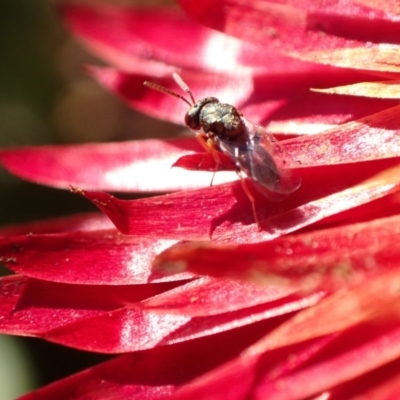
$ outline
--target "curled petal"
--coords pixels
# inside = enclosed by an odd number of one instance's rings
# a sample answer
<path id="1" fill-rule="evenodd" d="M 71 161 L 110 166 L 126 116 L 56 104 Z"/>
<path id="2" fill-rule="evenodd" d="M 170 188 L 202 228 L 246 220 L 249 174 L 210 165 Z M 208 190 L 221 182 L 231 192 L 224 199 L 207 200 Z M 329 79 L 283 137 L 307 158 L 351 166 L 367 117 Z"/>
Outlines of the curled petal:
<path id="1" fill-rule="evenodd" d="M 244 243 L 269 240 L 310 225 L 336 214 L 367 203 L 396 191 L 399 185 L 398 174 L 398 160 L 384 160 L 379 162 L 361 163 L 315 169 L 302 169 L 302 187 L 281 202 L 270 201 L 256 191 L 253 192 L 257 213 L 262 229 L 257 231 L 249 200 L 239 182 L 215 186 L 210 188 L 184 192 L 148 199 L 130 201 L 118 199 L 105 193 L 76 191 L 87 198 L 108 215 L 119 230 L 126 234 L 143 236 L 156 235 L 162 238 L 193 240 L 208 240 L 212 237 L 215 241 Z"/>

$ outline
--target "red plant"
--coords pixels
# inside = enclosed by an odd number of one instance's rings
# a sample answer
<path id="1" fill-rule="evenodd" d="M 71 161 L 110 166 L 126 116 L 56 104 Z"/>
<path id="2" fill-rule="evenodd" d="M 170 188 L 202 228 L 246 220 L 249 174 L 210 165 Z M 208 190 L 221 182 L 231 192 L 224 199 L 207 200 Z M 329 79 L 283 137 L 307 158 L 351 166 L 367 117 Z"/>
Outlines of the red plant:
<path id="1" fill-rule="evenodd" d="M 62 188 L 72 187 L 94 203 L 113 223 L 116 229 L 99 213 L 1 229 L 0 260 L 18 274 L 1 280 L 0 329 L 3 333 L 34 336 L 75 348 L 104 353 L 126 353 L 100 365 L 29 394 L 23 399 L 154 398 L 195 399 L 292 399 L 395 398 L 399 390 L 400 322 L 398 307 L 400 282 L 398 236 L 400 229 L 399 189 L 400 185 L 399 86 L 396 80 L 399 67 L 399 9 L 394 1 L 355 0 L 344 4 L 322 4 L 311 1 L 225 1 L 180 0 L 181 7 L 202 26 L 178 11 L 64 4 L 59 10 L 70 30 L 93 52 L 107 60 L 113 67 L 90 67 L 86 69 L 101 84 L 139 110 L 165 120 L 182 123 L 187 104 L 142 86 L 146 79 L 176 91 L 170 73 L 178 71 L 198 99 L 211 95 L 238 107 L 249 120 L 265 125 L 269 134 L 276 134 L 296 162 L 291 166 L 303 181 L 300 188 L 281 202 L 273 202 L 254 191 L 261 231 L 257 229 L 249 202 L 233 171 L 216 173 L 219 184 L 209 187 L 210 172 L 183 170 L 196 168 L 205 156 L 194 138 L 1 150 L 0 163 L 12 173 L 35 182 Z M 95 190 L 174 193 L 138 200 L 123 200 Z M 205 169 L 214 169 L 211 158 L 200 165 Z"/>

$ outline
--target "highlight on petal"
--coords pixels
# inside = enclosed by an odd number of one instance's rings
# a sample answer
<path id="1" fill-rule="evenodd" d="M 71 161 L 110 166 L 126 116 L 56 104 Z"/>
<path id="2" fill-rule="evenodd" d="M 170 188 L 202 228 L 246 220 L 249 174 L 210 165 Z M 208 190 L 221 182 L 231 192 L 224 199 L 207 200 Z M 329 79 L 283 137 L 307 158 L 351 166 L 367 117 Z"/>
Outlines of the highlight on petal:
<path id="1" fill-rule="evenodd" d="M 68 326 L 82 322 L 84 326 L 89 319 L 105 320 L 116 310 L 121 309 L 126 302 L 137 303 L 144 299 L 175 287 L 177 283 L 169 283 L 149 284 L 132 286 L 128 285 L 72 285 L 43 281 L 15 275 L 8 277 L 3 277 L 0 281 L 0 294 L 1 300 L 0 312 L 1 316 L 0 323 L 0 329 L 2 333 L 42 337 L 52 341 L 52 330 L 63 327 L 68 330 Z M 81 337 L 81 340 L 91 341 L 89 337 Z M 115 334 L 119 328 L 115 326 Z"/>
<path id="2" fill-rule="evenodd" d="M 99 286 L 55 284 L 16 276 L 1 279 L 1 315 L 0 331 L 4 333 L 40 337 L 50 341 L 88 351 L 111 353 L 129 352 L 151 348 L 160 344 L 170 344 L 207 336 L 252 324 L 265 321 L 264 328 L 269 324 L 275 326 L 276 319 L 317 303 L 325 294 L 321 292 L 305 296 L 290 295 L 279 298 L 280 294 L 264 297 L 264 302 L 243 308 L 237 298 L 243 295 L 240 290 L 230 293 L 221 289 L 220 294 L 222 301 L 232 300 L 237 306 L 229 311 L 219 309 L 218 304 L 208 302 L 209 306 L 203 306 L 213 311 L 208 315 L 199 315 L 199 308 L 188 303 L 186 313 L 172 313 L 167 310 L 176 307 L 177 296 L 172 297 L 164 303 L 165 311 L 141 306 L 141 300 L 177 286 L 178 283 L 114 286 Z M 185 288 L 179 302 L 185 302 Z M 243 284 L 243 291 L 249 285 Z M 71 289 L 75 295 L 70 297 Z M 179 290 L 175 293 L 179 297 Z"/>
<path id="3" fill-rule="evenodd" d="M 189 172 L 176 168 L 170 168 L 179 157 L 201 149 L 194 138 L 166 140 L 149 140 L 115 143 L 60 146 L 50 146 L 0 150 L 0 163 L 13 174 L 34 182 L 62 188 L 69 188 L 72 184 L 88 190 L 150 192 L 171 191 L 181 189 L 209 186 L 211 176 L 208 172 Z M 220 182 L 229 181 L 237 177 L 232 173 L 219 174 Z"/>
<path id="4" fill-rule="evenodd" d="M 180 315 L 163 313 L 163 314 L 132 308 L 121 308 L 80 320 L 52 329 L 39 336 L 56 343 L 82 350 L 112 354 L 129 352 L 146 349 L 153 348 L 175 331 L 182 327 L 190 321 L 190 317 Z"/>
<path id="5" fill-rule="evenodd" d="M 386 74 L 389 77 L 400 72 L 400 58 L 398 45 L 388 45 L 382 44 L 377 46 L 367 47 L 368 46 L 349 48 L 341 48 L 333 50 L 311 50 L 297 55 L 298 58 L 305 61 L 309 61 L 332 66 L 357 69 L 365 71 L 372 71 Z"/>
<path id="6" fill-rule="evenodd" d="M 109 62 L 127 71 L 137 68 L 136 60 L 149 58 L 149 52 L 152 59 L 161 61 L 165 64 L 174 65 L 193 69 L 197 68 L 217 71 L 222 69 L 226 72 L 229 68 L 236 73 L 241 66 L 263 67 L 257 48 L 250 44 L 246 44 L 241 41 L 204 27 L 189 19 L 177 9 L 143 8 L 112 5 L 96 5 L 95 7 L 76 3 L 63 5 L 60 9 L 63 19 L 76 37 L 83 41 L 90 50 Z M 225 63 L 220 63 L 221 51 L 224 53 Z M 160 35 L 155 32 L 155 27 L 164 34 Z M 280 62 L 281 57 L 277 56 L 275 63 Z"/>
<path id="7" fill-rule="evenodd" d="M 398 157 L 400 153 L 400 133 L 398 124 L 398 120 L 400 113 L 400 106 L 395 106 L 360 119 L 356 121 L 352 121 L 316 135 L 305 136 L 287 140 L 284 145 L 294 159 L 300 163 L 299 166 L 326 165 L 345 163 L 350 163 L 385 158 Z"/>
<path id="8" fill-rule="evenodd" d="M 369 7 L 373 9 L 384 11 L 388 13 L 399 15 L 400 15 L 400 8 L 398 2 L 395 0 L 381 0 L 383 1 L 377 0 L 354 0 L 355 3 Z"/>
<path id="9" fill-rule="evenodd" d="M 267 288 L 255 284 L 224 279 L 212 279 L 208 277 L 202 277 L 179 287 L 179 290 L 171 290 L 165 293 L 142 302 L 142 306 L 146 309 L 177 313 L 182 315 L 199 316 L 204 316 L 218 314 L 284 299 L 289 303 L 289 296 L 295 294 L 297 288 L 288 286 L 271 286 Z"/>
<path id="10" fill-rule="evenodd" d="M 108 353 L 118 353 L 153 347 L 166 336 L 187 322 L 190 318 L 184 316 L 154 313 L 150 311 L 144 312 L 136 308 L 124 308 L 123 303 L 139 304 L 140 300 L 176 286 L 170 283 L 133 286 L 68 285 L 51 283 L 14 276 L 10 278 L 1 278 L 1 310 L 0 329 L 1 333 L 33 336 L 84 350 Z"/>
<path id="11" fill-rule="evenodd" d="M 131 237 L 120 234 L 117 230 L 107 230 L 80 232 L 71 232 L 55 234 L 40 234 L 0 238 L 0 262 L 13 271 L 33 278 L 56 282 L 76 284 L 106 285 L 144 284 L 150 281 L 166 280 L 161 276 L 157 276 L 151 272 L 151 263 L 156 254 L 167 248 L 177 241 L 169 240 Z M 186 273 L 173 279 L 187 279 L 192 276 Z"/>
<path id="12" fill-rule="evenodd" d="M 305 296 L 290 296 L 286 299 L 265 303 L 255 306 L 237 310 L 233 312 L 222 313 L 217 315 L 194 317 L 185 325 L 173 332 L 164 340 L 159 343 L 163 345 L 190 340 L 243 327 L 247 325 L 258 324 L 262 325 L 265 329 L 270 330 L 272 325 L 274 329 L 281 319 L 288 319 L 296 312 L 305 308 L 315 306 L 327 293 L 322 292 L 312 293 Z"/>
<path id="13" fill-rule="evenodd" d="M 371 97 L 378 98 L 385 98 L 400 99 L 400 80 L 387 80 L 389 81 L 375 82 L 363 82 L 349 85 L 334 87 L 326 89 L 311 89 L 315 92 L 325 93 L 330 94 L 335 94 L 357 96 Z"/>
<path id="14" fill-rule="evenodd" d="M 230 171 L 237 169 L 234 163 L 229 157 L 224 154 L 219 152 L 218 155 L 220 163 L 217 166 L 214 159 L 210 153 L 197 153 L 183 156 L 178 159 L 173 165 L 174 167 L 178 167 L 186 169 L 191 171 L 195 171 L 200 169 L 203 171 L 209 171 L 213 172 L 217 170 L 217 171 L 232 170 Z"/>
<path id="15" fill-rule="evenodd" d="M 207 28 L 186 17 L 176 9 L 153 9 L 114 5 L 98 5 L 94 6 L 69 3 L 60 7 L 60 11 L 65 23 L 75 36 L 85 44 L 89 50 L 123 71 L 146 75 L 150 74 L 160 77 L 172 72 L 172 66 L 189 70 L 199 70 L 234 75 L 240 75 L 251 70 L 255 73 L 267 73 L 280 76 L 284 68 L 286 74 L 301 74 L 320 71 L 322 79 L 323 74 L 320 66 L 303 63 L 275 52 L 271 52 L 262 47 L 254 45 L 254 42 L 246 42 Z M 163 32 L 163 36 L 156 33 L 154 27 Z M 198 6 L 203 6 L 201 1 Z"/>
<path id="16" fill-rule="evenodd" d="M 354 121 L 385 110 L 398 104 L 396 99 L 380 99 L 363 97 L 341 96 L 328 96 L 322 93 L 318 93 L 310 91 L 301 97 L 289 100 L 276 106 L 275 110 L 269 114 L 264 111 L 265 103 L 247 106 L 241 109 L 246 117 L 250 120 L 258 122 L 265 127 L 268 132 L 284 139 L 286 135 L 313 135 L 321 133 L 342 124 Z M 318 86 L 320 88 L 336 86 L 330 82 L 328 85 Z"/>

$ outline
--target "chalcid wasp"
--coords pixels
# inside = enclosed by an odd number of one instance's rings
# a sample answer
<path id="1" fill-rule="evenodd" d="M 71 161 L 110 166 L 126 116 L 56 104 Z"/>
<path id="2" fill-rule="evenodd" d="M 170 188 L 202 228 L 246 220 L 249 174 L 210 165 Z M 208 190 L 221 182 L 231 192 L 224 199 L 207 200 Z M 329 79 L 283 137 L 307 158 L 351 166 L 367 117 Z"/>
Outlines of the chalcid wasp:
<path id="1" fill-rule="evenodd" d="M 277 193 L 281 195 L 288 195 L 300 187 L 300 178 L 292 175 L 289 169 L 290 159 L 282 145 L 262 127 L 251 123 L 232 105 L 221 103 L 216 97 L 209 97 L 196 101 L 189 87 L 178 74 L 174 73 L 173 77 L 178 86 L 189 95 L 191 102 L 181 95 L 155 83 L 146 81 L 144 85 L 151 88 L 176 97 L 187 103 L 190 107 L 185 116 L 185 124 L 194 131 L 197 139 L 204 149 L 211 154 L 215 162 L 215 167 L 211 185 L 216 171 L 221 163 L 218 151 L 224 153 L 234 162 L 244 190 L 251 203 L 255 220 L 260 230 L 260 224 L 257 216 L 254 197 L 248 187 L 244 178 L 244 174 L 254 182 L 257 189 L 264 195 L 270 198 L 273 193 Z"/>

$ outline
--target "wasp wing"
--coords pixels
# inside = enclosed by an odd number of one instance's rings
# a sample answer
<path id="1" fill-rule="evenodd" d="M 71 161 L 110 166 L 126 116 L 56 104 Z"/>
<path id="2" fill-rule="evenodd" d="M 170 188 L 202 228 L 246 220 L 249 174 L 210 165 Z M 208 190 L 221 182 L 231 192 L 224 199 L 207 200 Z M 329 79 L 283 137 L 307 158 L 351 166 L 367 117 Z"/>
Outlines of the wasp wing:
<path id="1" fill-rule="evenodd" d="M 301 182 L 300 177 L 293 175 L 289 167 L 295 165 L 291 157 L 280 143 L 262 127 L 254 124 L 241 117 L 246 128 L 246 139 L 239 142 L 219 139 L 219 148 L 234 161 L 238 169 L 243 172 L 257 184 L 261 188 L 274 193 L 285 194 L 290 194 L 299 188 Z M 264 194 L 266 194 L 264 190 L 259 190 Z"/>

